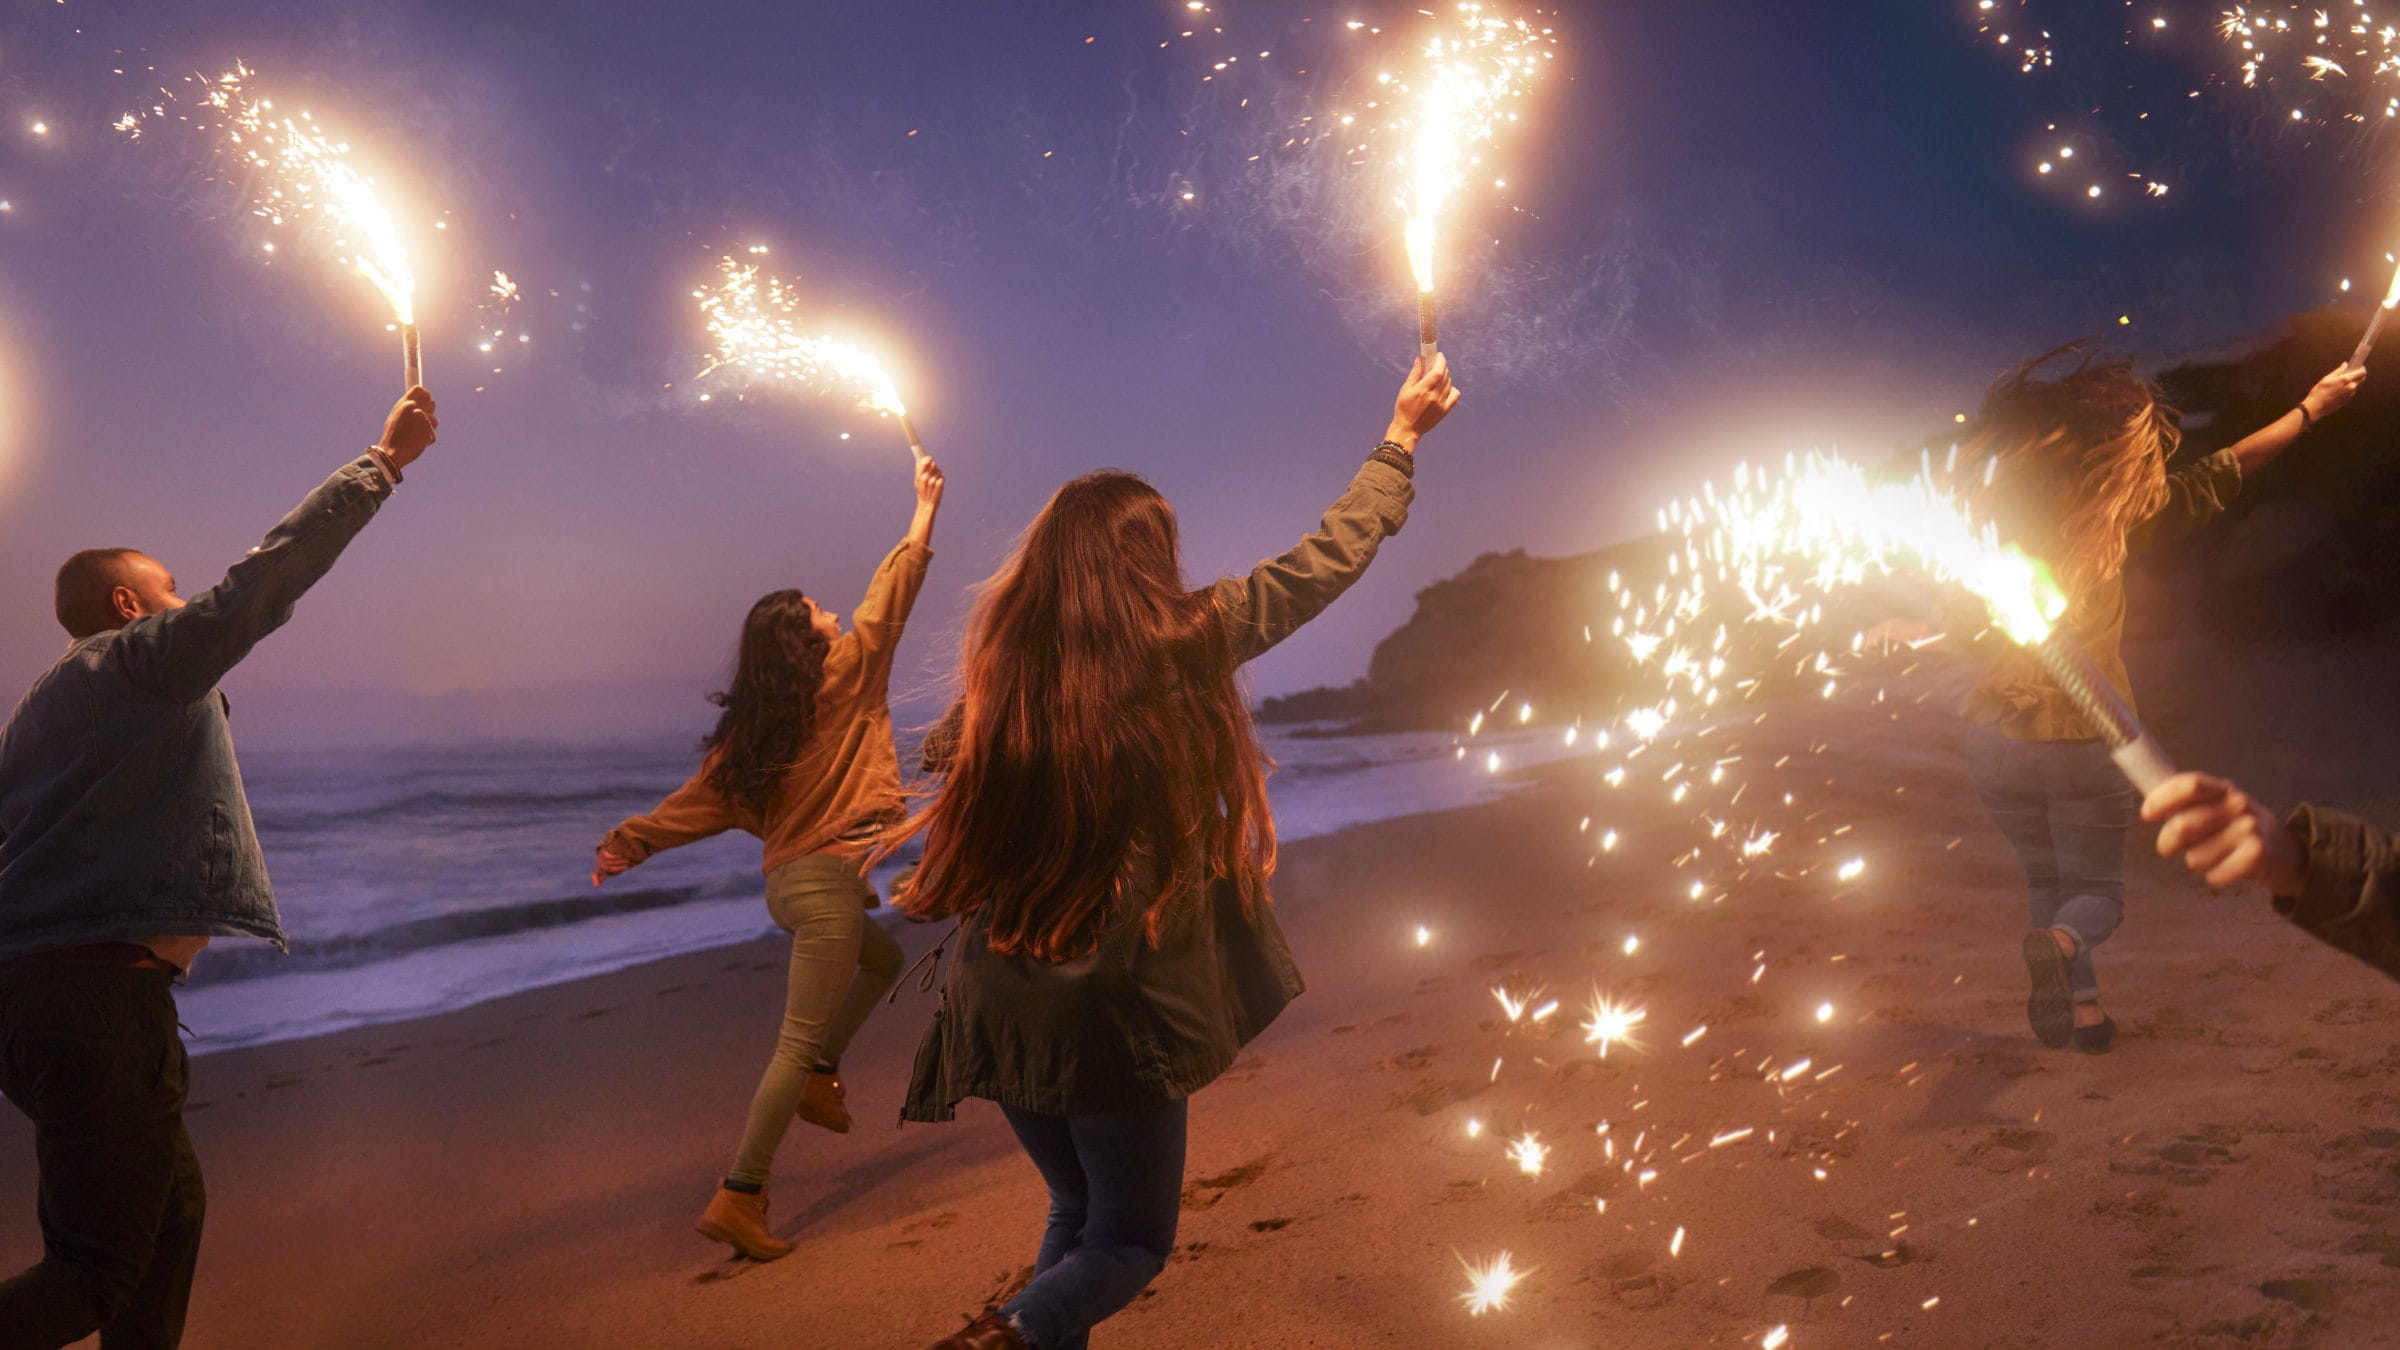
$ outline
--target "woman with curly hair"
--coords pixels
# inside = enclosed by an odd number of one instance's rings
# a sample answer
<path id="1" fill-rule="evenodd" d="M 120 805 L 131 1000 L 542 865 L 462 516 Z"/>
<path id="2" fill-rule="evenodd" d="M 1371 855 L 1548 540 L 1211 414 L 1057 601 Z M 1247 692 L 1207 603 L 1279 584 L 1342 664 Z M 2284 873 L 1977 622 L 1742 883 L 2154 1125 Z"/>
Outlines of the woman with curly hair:
<path id="1" fill-rule="evenodd" d="M 766 1189 L 774 1154 L 793 1115 L 840 1134 L 852 1126 L 837 1069 L 842 1051 L 901 971 L 901 953 L 894 939 L 867 914 L 878 901 L 862 870 L 866 853 L 905 812 L 887 696 L 895 649 L 932 557 L 928 546 L 945 481 L 937 464 L 920 456 L 915 475 L 916 512 L 906 535 L 880 565 L 845 634 L 837 615 L 794 588 L 772 592 L 754 604 L 743 625 L 731 687 L 711 697 L 724 711 L 706 740 L 700 770 L 650 812 L 622 821 L 598 846 L 594 885 L 666 849 L 739 828 L 763 840 L 768 911 L 792 939 L 785 1014 L 777 1046 L 754 1095 L 733 1163 L 696 1228 L 751 1260 L 773 1260 L 793 1249 L 766 1228 Z"/>
<path id="2" fill-rule="evenodd" d="M 2124 361 L 2096 361 L 2074 343 L 2035 359 L 1998 381 L 1986 396 L 1968 446 L 1970 462 L 1992 460 L 1987 514 L 2007 537 L 2047 564 L 2070 600 L 2062 624 L 2129 707 L 2133 696 L 2120 649 L 2128 609 L 2122 571 L 2128 556 L 2179 538 L 2223 512 L 2246 480 L 2354 396 L 2365 371 L 2344 365 L 2323 376 L 2291 410 L 2230 446 L 2170 471 L 2182 435 L 2173 409 Z M 2111 1048 L 2116 1024 L 2103 1011 L 2091 953 L 2115 931 L 2123 915 L 2125 842 L 2138 800 L 2114 764 L 2105 741 L 2032 654 L 2012 644 L 1992 643 L 1989 662 L 1966 698 L 1968 773 L 1979 798 L 2018 856 L 2028 883 L 2030 926 L 2020 945 L 2032 984 L 2026 1009 L 2031 1029 L 2043 1044 L 2097 1055 Z M 1918 625 L 1890 624 L 1878 629 L 1885 639 L 1921 634 Z M 2061 374 L 2044 374 L 2067 357 L 2076 363 Z"/>

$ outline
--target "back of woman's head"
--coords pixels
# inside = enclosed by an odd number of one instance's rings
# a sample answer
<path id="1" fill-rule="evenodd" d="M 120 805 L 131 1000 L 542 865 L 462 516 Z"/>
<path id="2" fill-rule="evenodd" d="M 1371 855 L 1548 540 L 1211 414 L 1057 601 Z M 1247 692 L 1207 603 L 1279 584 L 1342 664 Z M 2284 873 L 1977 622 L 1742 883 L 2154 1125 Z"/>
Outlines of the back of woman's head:
<path id="1" fill-rule="evenodd" d="M 830 641 L 814 627 L 812 607 L 803 591 L 788 589 L 771 592 L 755 603 L 744 620 L 730 687 L 710 696 L 724 711 L 703 744 L 708 754 L 706 777 L 711 786 L 763 818 L 781 777 L 815 731 L 816 705 Z"/>
<path id="2" fill-rule="evenodd" d="M 1154 938 L 1175 897 L 1214 880 L 1231 880 L 1254 905 L 1273 864 L 1272 824 L 1264 793 L 1264 764 L 1239 692 L 1227 634 L 1207 592 L 1191 592 L 1182 580 L 1174 513 L 1158 491 L 1134 475 L 1109 470 L 1072 481 L 1057 492 L 982 590 L 968 628 L 962 667 L 962 722 L 945 783 L 912 827 L 925 833 L 925 856 L 904 907 L 921 914 L 980 912 L 994 950 L 1058 961 L 1090 950 L 1107 924 L 1140 906 Z"/>
<path id="3" fill-rule="evenodd" d="M 1973 438 L 1976 457 L 1997 457 L 1991 508 L 2006 537 L 2048 561 L 2071 596 L 2118 576 L 2126 556 L 2126 534 L 2165 505 L 2165 465 L 2181 441 L 2175 413 L 2127 361 L 2098 361 L 2080 341 L 2043 354 L 2002 377 L 1986 395 Z M 2054 375 L 2042 372 L 2071 358 L 2073 365 Z"/>

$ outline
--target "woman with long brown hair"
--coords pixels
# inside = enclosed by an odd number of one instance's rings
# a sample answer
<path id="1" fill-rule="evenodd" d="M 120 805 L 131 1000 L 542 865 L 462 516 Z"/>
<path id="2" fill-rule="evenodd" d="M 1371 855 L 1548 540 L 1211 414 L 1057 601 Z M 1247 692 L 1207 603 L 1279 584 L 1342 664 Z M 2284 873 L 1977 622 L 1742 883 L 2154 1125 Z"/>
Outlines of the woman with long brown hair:
<path id="1" fill-rule="evenodd" d="M 711 699 L 723 708 L 697 773 L 650 812 L 623 821 L 598 845 L 594 886 L 663 850 L 739 828 L 763 840 L 768 912 L 792 938 L 786 1006 L 776 1048 L 754 1094 L 740 1146 L 696 1229 L 751 1260 L 775 1260 L 793 1249 L 766 1228 L 766 1188 L 775 1153 L 793 1116 L 840 1134 L 851 1128 L 837 1065 L 845 1046 L 900 974 L 898 943 L 868 913 L 878 902 L 862 864 L 878 837 L 905 814 L 887 699 L 895 649 L 932 557 L 929 542 L 946 481 L 937 464 L 920 455 L 914 477 L 916 511 L 905 537 L 881 563 L 845 634 L 838 616 L 796 589 L 777 590 L 756 601 L 743 624 L 731 686 Z"/>
<path id="2" fill-rule="evenodd" d="M 2223 512 L 2246 480 L 2353 396 L 2365 372 L 2344 364 L 2321 378 L 2295 407 L 2242 440 L 2177 469 L 2167 468 L 2181 442 L 2175 413 L 2127 361 L 2097 361 L 2075 343 L 2038 357 L 1997 382 L 1986 396 L 1969 443 L 1969 461 L 1994 460 L 1987 509 L 2004 535 L 2047 563 L 2070 601 L 2062 622 L 2115 691 L 2132 705 L 2130 680 L 2120 652 L 2127 610 L 2122 570 L 2128 557 L 2182 536 Z M 2027 1020 L 2044 1045 L 2095 1054 L 2109 1050 L 2116 1026 L 2103 1010 L 2091 953 L 2115 931 L 2123 915 L 2125 841 L 2139 802 L 2093 727 L 2031 653 L 2008 643 L 1997 649 L 1966 699 L 1968 773 L 1980 799 L 2017 854 L 2028 884 L 2030 926 L 2020 946 L 2030 977 Z M 1902 635 L 1909 625 L 1890 625 L 1884 635 Z M 2063 373 L 2043 373 L 2071 359 Z"/>
<path id="3" fill-rule="evenodd" d="M 916 918 L 959 918 L 959 951 L 918 1058 L 904 1119 L 945 1121 L 965 1096 L 995 1100 L 1050 1189 L 1050 1211 L 1031 1284 L 941 1345 L 977 1349 L 1077 1350 L 1093 1326 L 1133 1300 L 1166 1263 L 1177 1224 L 1188 1096 L 1214 1079 L 1303 987 L 1266 895 L 1276 851 L 1263 762 L 1236 672 L 1324 609 L 1358 578 L 1408 514 L 1416 443 L 1458 400 L 1440 356 L 1411 370 L 1383 440 L 1312 534 L 1249 573 L 1194 591 L 1182 579 L 1174 511 L 1153 487 L 1127 472 L 1096 472 L 1061 487 L 982 591 L 964 643 L 961 702 L 934 738 L 946 781 L 904 832 L 923 834 L 924 860 L 895 904 Z"/>

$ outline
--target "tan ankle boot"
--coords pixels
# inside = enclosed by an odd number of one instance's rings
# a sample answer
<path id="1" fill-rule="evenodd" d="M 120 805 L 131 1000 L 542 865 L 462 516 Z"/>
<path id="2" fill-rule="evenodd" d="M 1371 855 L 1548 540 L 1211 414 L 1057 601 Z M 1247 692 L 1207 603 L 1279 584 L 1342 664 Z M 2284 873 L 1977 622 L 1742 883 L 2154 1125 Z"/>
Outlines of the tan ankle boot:
<path id="1" fill-rule="evenodd" d="M 772 1261 L 790 1253 L 795 1245 L 775 1238 L 766 1228 L 767 1206 L 765 1195 L 739 1192 L 720 1186 L 695 1227 L 706 1238 L 732 1246 L 739 1255 L 753 1261 Z"/>
<path id="2" fill-rule="evenodd" d="M 852 1127 L 852 1118 L 846 1108 L 846 1096 L 840 1078 L 833 1074 L 811 1072 L 806 1079 L 797 1113 L 799 1119 L 837 1133 L 848 1133 Z"/>

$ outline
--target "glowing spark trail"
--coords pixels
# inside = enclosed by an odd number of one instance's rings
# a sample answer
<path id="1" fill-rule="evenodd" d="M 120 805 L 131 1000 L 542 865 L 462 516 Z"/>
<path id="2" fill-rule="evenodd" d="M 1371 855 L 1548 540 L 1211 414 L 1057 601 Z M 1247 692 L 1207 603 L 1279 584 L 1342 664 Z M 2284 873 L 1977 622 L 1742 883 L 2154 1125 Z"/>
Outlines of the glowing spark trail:
<path id="1" fill-rule="evenodd" d="M 852 342 L 807 333 L 800 325 L 796 291 L 782 279 L 761 275 L 757 265 L 741 263 L 728 255 L 719 262 L 723 279 L 715 289 L 694 290 L 716 348 L 700 377 L 722 368 L 733 368 L 759 379 L 795 382 L 814 389 L 837 389 L 852 394 L 862 407 L 895 416 L 913 452 L 921 458 L 925 453 L 891 376 L 876 358 Z"/>
<path id="2" fill-rule="evenodd" d="M 1543 62 L 1552 57 L 1553 34 L 1522 19 L 1503 19 L 1487 13 L 1485 4 L 1470 1 L 1454 6 L 1459 31 L 1430 41 L 1422 69 L 1399 89 L 1409 97 L 1407 183 L 1400 204 L 1407 214 L 1403 239 L 1418 291 L 1420 352 L 1428 362 L 1436 352 L 1435 255 L 1439 219 L 1471 169 L 1481 164 L 1476 148 L 1492 144 L 1501 125 L 1517 119 L 1513 106 Z"/>
<path id="3" fill-rule="evenodd" d="M 219 150 L 244 168 L 251 213 L 277 227 L 298 220 L 316 219 L 327 227 L 333 246 L 347 252 L 340 260 L 366 278 L 384 297 L 403 338 L 405 387 L 422 384 L 420 346 L 413 305 L 416 282 L 402 238 L 374 183 L 349 161 L 349 143 L 330 137 L 305 110 L 297 118 L 277 115 L 272 101 L 253 97 L 245 86 L 254 72 L 241 64 L 207 85 L 202 100 L 224 142 Z M 114 125 L 131 139 L 140 139 L 142 119 L 130 112 Z M 165 113 L 164 103 L 153 107 L 153 116 Z"/>

